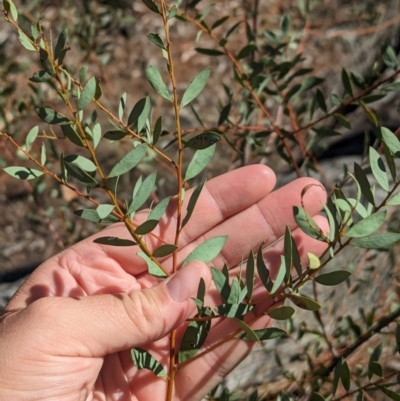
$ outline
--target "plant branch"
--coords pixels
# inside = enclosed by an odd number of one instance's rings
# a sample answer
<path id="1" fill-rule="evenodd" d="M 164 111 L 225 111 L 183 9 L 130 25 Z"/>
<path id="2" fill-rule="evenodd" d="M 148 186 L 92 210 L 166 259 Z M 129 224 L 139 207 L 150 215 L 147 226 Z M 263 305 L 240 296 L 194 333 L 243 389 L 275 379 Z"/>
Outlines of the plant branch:
<path id="1" fill-rule="evenodd" d="M 279 137 L 289 157 L 298 176 L 300 177 L 301 173 L 299 167 L 286 138 L 277 124 L 275 124 L 274 120 L 261 99 L 255 92 L 240 62 L 236 58 L 235 56 L 219 38 L 209 28 L 205 26 L 199 21 L 191 17 L 187 14 L 183 13 L 182 17 L 194 24 L 200 29 L 211 37 L 223 50 L 225 54 L 229 59 L 237 71 L 239 77 L 257 105 L 268 120 L 273 129 Z"/>
<path id="2" fill-rule="evenodd" d="M 326 367 L 322 368 L 322 375 L 329 375 L 333 370 L 341 357 L 346 358 L 350 355 L 362 345 L 370 339 L 376 334 L 400 317 L 400 306 L 394 311 L 387 315 L 382 317 L 376 322 L 366 331 L 359 336 L 353 343 L 341 350 L 340 349 L 339 355 L 333 357 L 329 363 Z"/>

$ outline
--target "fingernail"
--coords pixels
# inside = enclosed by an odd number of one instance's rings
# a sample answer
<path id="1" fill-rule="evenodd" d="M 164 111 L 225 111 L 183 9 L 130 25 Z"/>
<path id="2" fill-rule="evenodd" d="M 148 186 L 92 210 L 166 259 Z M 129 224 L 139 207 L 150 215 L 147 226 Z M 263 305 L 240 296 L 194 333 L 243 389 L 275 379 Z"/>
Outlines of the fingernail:
<path id="1" fill-rule="evenodd" d="M 186 300 L 191 296 L 196 296 L 199 283 L 202 276 L 201 272 L 201 268 L 198 263 L 194 262 L 182 268 L 166 282 L 166 287 L 171 297 L 177 302 L 182 302 Z"/>

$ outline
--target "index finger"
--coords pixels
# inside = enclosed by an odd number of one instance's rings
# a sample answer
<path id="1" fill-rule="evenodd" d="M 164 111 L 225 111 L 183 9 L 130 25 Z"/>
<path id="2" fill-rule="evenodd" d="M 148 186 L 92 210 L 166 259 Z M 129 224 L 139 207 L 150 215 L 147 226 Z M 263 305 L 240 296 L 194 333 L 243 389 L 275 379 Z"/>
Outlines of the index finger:
<path id="1" fill-rule="evenodd" d="M 196 204 L 195 210 L 189 223 L 181 230 L 179 247 L 183 247 L 203 236 L 226 220 L 256 204 L 268 195 L 276 184 L 275 175 L 271 169 L 263 165 L 251 165 L 230 172 L 214 178 L 206 183 Z M 161 219 L 159 224 L 153 232 L 155 236 L 147 235 L 146 244 L 152 250 L 165 243 L 174 243 L 177 223 L 177 200 L 175 196 L 171 201 L 166 213 Z M 99 245 L 106 252 L 108 257 L 119 261 L 122 265 L 128 261 L 131 265 L 133 260 L 139 264 L 143 269 L 147 268 L 142 260 L 135 255 L 131 248 L 112 247 Z M 90 241 L 101 236 L 112 236 L 129 239 L 130 235 L 122 223 L 118 223 L 83 241 Z M 189 201 L 193 193 L 194 189 L 187 191 L 181 210 L 184 218 L 186 214 Z M 148 213 L 144 211 L 135 216 L 134 224 L 140 224 L 146 220 Z M 163 242 L 156 238 L 161 238 Z"/>

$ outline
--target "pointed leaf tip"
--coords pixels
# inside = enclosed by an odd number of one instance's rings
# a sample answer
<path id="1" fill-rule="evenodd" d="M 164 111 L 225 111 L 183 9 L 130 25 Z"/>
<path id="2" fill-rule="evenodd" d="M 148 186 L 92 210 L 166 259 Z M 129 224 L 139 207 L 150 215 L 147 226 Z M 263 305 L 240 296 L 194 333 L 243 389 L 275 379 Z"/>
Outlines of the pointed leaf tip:
<path id="1" fill-rule="evenodd" d="M 192 80 L 187 88 L 184 93 L 181 100 L 181 108 L 188 104 L 193 100 L 201 93 L 205 86 L 210 76 L 211 72 L 211 68 L 207 68 L 201 72 Z"/>
<path id="2" fill-rule="evenodd" d="M 155 91 L 166 100 L 172 101 L 172 98 L 170 93 L 168 89 L 161 76 L 160 72 L 156 66 L 151 66 L 146 69 L 146 76 L 149 82 Z"/>

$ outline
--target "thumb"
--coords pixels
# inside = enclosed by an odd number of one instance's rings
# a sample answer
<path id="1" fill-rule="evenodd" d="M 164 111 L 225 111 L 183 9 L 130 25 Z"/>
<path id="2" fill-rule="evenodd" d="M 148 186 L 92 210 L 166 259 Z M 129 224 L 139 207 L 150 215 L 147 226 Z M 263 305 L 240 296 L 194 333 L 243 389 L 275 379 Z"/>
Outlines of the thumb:
<path id="1" fill-rule="evenodd" d="M 35 344 L 36 350 L 41 343 L 46 354 L 72 356 L 100 357 L 123 350 L 153 342 L 167 335 L 185 321 L 195 309 L 195 303 L 189 298 L 196 296 L 200 278 L 204 279 L 208 288 L 211 278 L 210 269 L 203 263 L 195 261 L 189 264 L 174 275 L 154 287 L 142 290 L 136 290 L 128 294 L 113 294 L 89 296 L 79 298 L 49 297 L 39 299 L 25 309 L 16 314 L 14 323 L 22 327 L 19 331 L 25 338 L 26 344 Z"/>

